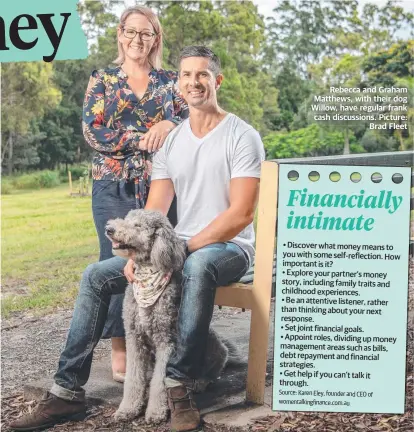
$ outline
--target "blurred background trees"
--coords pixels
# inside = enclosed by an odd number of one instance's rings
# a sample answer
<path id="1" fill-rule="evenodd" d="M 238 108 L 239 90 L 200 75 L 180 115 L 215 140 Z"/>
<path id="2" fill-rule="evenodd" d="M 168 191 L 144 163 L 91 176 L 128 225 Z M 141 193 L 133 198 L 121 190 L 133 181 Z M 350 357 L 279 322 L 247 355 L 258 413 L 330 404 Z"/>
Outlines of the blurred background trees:
<path id="1" fill-rule="evenodd" d="M 269 158 L 341 154 L 345 152 L 396 151 L 412 147 L 414 114 L 412 104 L 409 108 L 408 130 L 371 131 L 361 122 L 338 123 L 335 127 L 313 122 L 309 115 L 311 101 L 315 95 L 328 94 L 330 85 L 360 87 L 375 86 L 404 86 L 408 88 L 411 104 L 413 99 L 413 68 L 414 61 L 413 16 L 396 1 L 389 1 L 381 7 L 374 2 L 361 4 L 356 0 L 331 1 L 321 0 L 277 0 L 271 17 L 266 18 L 259 14 L 256 4 L 250 1 L 140 1 L 157 12 L 163 25 L 165 39 L 164 68 L 177 69 L 180 50 L 187 45 L 197 44 L 210 46 L 221 58 L 225 80 L 219 91 L 219 103 L 226 110 L 236 114 L 259 130 L 263 138 Z M 54 169 L 87 160 L 92 150 L 84 143 L 81 128 L 82 103 L 89 76 L 92 70 L 109 66 L 117 54 L 116 27 L 124 6 L 121 1 L 103 0 L 99 1 L 80 1 L 79 8 L 82 24 L 88 39 L 90 54 L 88 59 L 79 61 L 56 61 L 52 63 L 3 63 L 2 68 L 2 167 L 4 173 L 22 172 L 35 169 Z"/>

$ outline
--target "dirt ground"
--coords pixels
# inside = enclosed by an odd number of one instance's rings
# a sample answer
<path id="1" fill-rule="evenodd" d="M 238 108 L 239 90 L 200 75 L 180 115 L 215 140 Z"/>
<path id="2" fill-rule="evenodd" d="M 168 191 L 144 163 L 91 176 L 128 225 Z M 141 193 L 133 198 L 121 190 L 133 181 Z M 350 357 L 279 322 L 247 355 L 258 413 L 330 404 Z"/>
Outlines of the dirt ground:
<path id="1" fill-rule="evenodd" d="M 36 402 L 24 400 L 22 391 L 25 384 L 47 374 L 51 375 L 56 370 L 57 362 L 64 343 L 66 333 L 69 326 L 72 310 L 60 309 L 49 315 L 41 317 L 30 315 L 15 315 L 2 322 L 2 348 L 1 352 L 2 368 L 1 372 L 2 382 L 2 404 L 1 431 L 8 431 L 7 422 L 35 408 Z M 256 431 L 277 432 L 349 432 L 359 431 L 368 432 L 387 431 L 410 432 L 414 431 L 414 380 L 413 376 L 414 344 L 414 260 L 410 266 L 409 308 L 407 364 L 406 411 L 404 415 L 288 412 L 284 417 L 275 412 L 274 416 L 259 418 L 242 428 L 231 428 L 208 425 L 204 426 L 204 432 L 251 432 Z M 112 416 L 114 409 L 103 406 L 94 406 L 89 408 L 87 420 L 79 423 L 68 423 L 55 427 L 49 430 L 64 432 L 71 431 L 108 431 L 165 432 L 169 431 L 168 424 L 163 424 L 159 426 L 145 425 L 142 419 L 126 424 L 115 423 Z M 95 358 L 106 357 L 110 368 L 110 341 L 101 341 L 95 352 Z M 229 308 L 215 311 L 215 319 L 238 312 Z"/>

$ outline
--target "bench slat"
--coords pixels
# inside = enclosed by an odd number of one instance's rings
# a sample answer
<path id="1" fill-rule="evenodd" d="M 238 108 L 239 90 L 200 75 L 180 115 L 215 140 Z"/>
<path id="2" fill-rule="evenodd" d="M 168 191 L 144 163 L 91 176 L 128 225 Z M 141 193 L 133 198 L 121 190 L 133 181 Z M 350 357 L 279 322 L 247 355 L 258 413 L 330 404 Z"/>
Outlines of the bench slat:
<path id="1" fill-rule="evenodd" d="M 239 283 L 237 283 L 227 286 L 218 287 L 216 293 L 215 300 L 215 304 L 221 306 L 237 307 L 244 309 L 251 309 L 252 305 L 252 285 L 247 285 Z"/>

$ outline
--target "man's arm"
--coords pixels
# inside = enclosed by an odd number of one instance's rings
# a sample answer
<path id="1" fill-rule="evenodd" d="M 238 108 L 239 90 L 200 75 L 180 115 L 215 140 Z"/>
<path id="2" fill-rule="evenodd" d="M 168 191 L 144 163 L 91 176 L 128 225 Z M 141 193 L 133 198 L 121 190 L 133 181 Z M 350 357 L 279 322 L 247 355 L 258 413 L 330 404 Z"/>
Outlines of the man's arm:
<path id="1" fill-rule="evenodd" d="M 166 142 L 164 145 L 156 154 L 153 159 L 152 174 L 153 179 L 152 179 L 148 198 L 145 206 L 145 210 L 157 210 L 166 215 L 167 215 L 175 194 L 173 182 L 169 177 L 166 163 L 165 148 Z M 129 259 L 124 269 L 124 275 L 131 284 L 134 280 L 134 260 Z"/>
<path id="2" fill-rule="evenodd" d="M 168 212 L 175 195 L 174 186 L 169 174 L 167 164 L 166 148 L 171 140 L 171 132 L 161 149 L 154 155 L 152 167 L 152 177 L 149 194 L 145 208 L 145 210 L 157 210 L 161 212 L 166 216 Z"/>
<path id="3" fill-rule="evenodd" d="M 149 195 L 145 206 L 145 210 L 157 210 L 161 212 L 165 215 L 167 215 L 175 194 L 173 182 L 169 179 L 161 179 L 159 180 L 153 180 L 151 183 Z"/>
<path id="4" fill-rule="evenodd" d="M 145 210 L 157 210 L 161 212 L 165 215 L 167 215 L 175 194 L 173 183 L 170 179 L 162 179 L 160 180 L 155 180 L 151 181 L 150 191 L 145 208 Z M 134 269 L 135 265 L 133 260 L 129 259 L 124 269 L 124 274 L 130 284 L 134 281 Z"/>
<path id="5" fill-rule="evenodd" d="M 228 209 L 215 218 L 212 222 L 196 235 L 191 238 L 188 242 L 188 247 L 190 252 L 197 250 L 209 244 L 220 242 L 225 242 L 231 240 L 253 221 L 259 193 L 259 178 L 247 177 L 241 177 L 239 178 L 233 178 L 230 182 L 230 205 Z"/>

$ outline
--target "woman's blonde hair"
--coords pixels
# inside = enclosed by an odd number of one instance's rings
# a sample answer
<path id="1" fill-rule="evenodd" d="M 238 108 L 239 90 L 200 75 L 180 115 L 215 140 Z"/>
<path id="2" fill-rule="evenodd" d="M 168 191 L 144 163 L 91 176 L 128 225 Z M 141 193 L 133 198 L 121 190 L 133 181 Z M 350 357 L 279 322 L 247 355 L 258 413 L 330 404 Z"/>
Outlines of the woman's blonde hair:
<path id="1" fill-rule="evenodd" d="M 151 9 L 147 7 L 141 6 L 135 6 L 127 8 L 121 15 L 120 22 L 118 27 L 122 30 L 126 20 L 131 14 L 140 14 L 146 17 L 151 24 L 156 34 L 158 39 L 158 43 L 153 46 L 148 56 L 148 60 L 151 66 L 157 69 L 161 68 L 162 61 L 163 39 L 162 28 L 159 20 L 155 13 Z M 117 35 L 118 43 L 118 56 L 113 62 L 118 65 L 122 65 L 125 60 L 125 56 L 123 48 Z"/>

